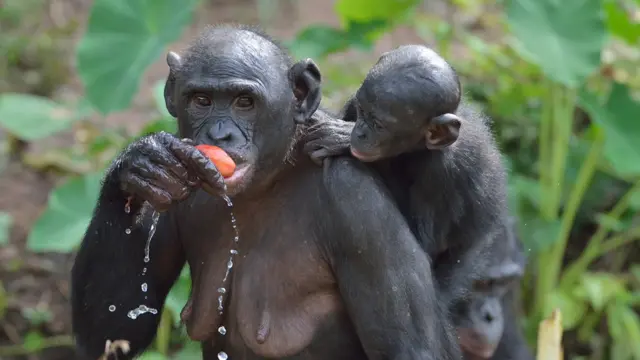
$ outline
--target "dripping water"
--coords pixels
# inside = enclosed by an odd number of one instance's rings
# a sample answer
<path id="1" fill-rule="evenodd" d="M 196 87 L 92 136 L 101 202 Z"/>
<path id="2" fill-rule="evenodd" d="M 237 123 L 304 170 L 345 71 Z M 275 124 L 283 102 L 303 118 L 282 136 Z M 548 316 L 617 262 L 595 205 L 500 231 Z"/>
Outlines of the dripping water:
<path id="1" fill-rule="evenodd" d="M 227 291 L 225 287 L 224 287 L 228 279 L 233 267 L 233 257 L 238 254 L 237 246 L 239 241 L 239 231 L 236 223 L 236 219 L 233 210 L 233 204 L 228 195 L 224 194 L 223 197 L 229 209 L 232 228 L 233 228 L 234 236 L 232 246 L 230 250 L 224 277 L 222 281 L 222 287 L 218 288 L 217 290 L 219 294 L 218 299 L 218 310 L 220 315 L 222 316 L 224 309 L 224 298 Z M 228 356 L 226 352 L 222 351 L 217 354 L 218 360 L 227 360 Z M 218 328 L 218 333 L 222 336 L 226 336 L 227 330 L 223 325 Z"/>
<path id="2" fill-rule="evenodd" d="M 141 305 L 138 307 L 128 312 L 127 316 L 130 318 L 135 320 L 137 317 L 143 314 L 148 313 L 155 315 L 158 313 L 157 309 L 152 308 L 148 307 L 145 305 Z"/>
<path id="3" fill-rule="evenodd" d="M 151 242 L 156 231 L 158 221 L 161 214 L 151 207 L 149 203 L 145 203 L 143 207 L 142 212 L 148 209 L 151 209 L 151 217 L 152 221 L 150 227 L 149 232 L 144 251 L 145 254 L 144 259 L 144 263 L 149 263 L 150 259 L 150 248 Z M 127 315 L 130 319 L 136 319 L 141 315 L 148 313 L 155 315 L 158 314 L 158 310 L 145 305 L 141 305 L 136 308 L 129 311 Z M 141 291 L 145 293 L 148 291 L 148 284 L 145 282 L 141 284 Z M 129 202 L 127 202 L 124 209 L 125 213 L 129 214 L 131 210 Z M 142 276 L 145 276 L 148 268 L 145 266 L 142 271 Z M 131 228 L 127 228 L 124 233 L 131 234 Z M 115 306 L 108 308 L 111 312 L 115 311 Z M 142 215 L 137 218 L 141 219 Z M 148 299 L 146 295 L 144 299 Z"/>
<path id="4" fill-rule="evenodd" d="M 152 216 L 152 221 L 148 237 L 145 248 L 145 253 L 144 262 L 147 263 L 150 261 L 150 249 L 151 241 L 156 231 L 157 224 L 160 216 L 160 213 L 154 210 L 153 209 Z"/>

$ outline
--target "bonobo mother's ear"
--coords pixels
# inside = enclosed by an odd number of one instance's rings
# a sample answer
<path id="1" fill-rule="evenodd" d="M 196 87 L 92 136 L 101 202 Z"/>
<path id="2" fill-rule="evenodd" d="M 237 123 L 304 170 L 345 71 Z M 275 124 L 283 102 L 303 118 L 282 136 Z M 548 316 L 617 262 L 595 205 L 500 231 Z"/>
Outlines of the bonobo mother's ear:
<path id="1" fill-rule="evenodd" d="M 431 150 L 438 150 L 449 146 L 457 140 L 461 123 L 460 119 L 454 114 L 447 113 L 436 117 L 430 120 L 425 132 L 426 142 L 426 147 Z"/>
<path id="2" fill-rule="evenodd" d="M 309 58 L 296 63 L 289 69 L 288 76 L 289 82 L 294 94 L 296 100 L 293 117 L 296 124 L 305 124 L 317 109 L 321 101 L 321 75 L 317 65 Z"/>
<path id="3" fill-rule="evenodd" d="M 165 84 L 164 93 L 165 103 L 168 111 L 172 116 L 177 118 L 177 113 L 174 101 L 174 96 L 175 76 L 176 72 L 178 72 L 182 66 L 182 59 L 180 55 L 171 51 L 167 53 L 166 60 L 167 64 L 169 67 L 169 73 Z"/>

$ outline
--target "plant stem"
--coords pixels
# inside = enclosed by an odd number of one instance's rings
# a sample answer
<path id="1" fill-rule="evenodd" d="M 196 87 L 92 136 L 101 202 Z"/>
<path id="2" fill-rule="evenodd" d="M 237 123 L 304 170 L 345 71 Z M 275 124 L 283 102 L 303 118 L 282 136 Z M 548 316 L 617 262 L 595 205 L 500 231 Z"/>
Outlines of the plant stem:
<path id="1" fill-rule="evenodd" d="M 586 247 L 581 254 L 567 269 L 564 274 L 561 284 L 562 287 L 570 286 L 576 282 L 581 274 L 586 271 L 591 262 L 602 254 L 599 254 L 602 243 L 609 233 L 609 228 L 603 224 L 600 224 L 597 230 L 590 239 Z M 612 209 L 607 213 L 607 217 L 614 220 L 618 220 L 628 209 L 631 199 L 634 193 L 640 191 L 640 179 L 624 194 Z"/>
<path id="2" fill-rule="evenodd" d="M 620 247 L 628 244 L 636 240 L 640 239 L 640 227 L 636 227 L 624 233 L 611 238 L 602 244 L 599 248 L 597 253 L 596 258 L 606 254 L 607 253 L 615 250 Z"/>
<path id="3" fill-rule="evenodd" d="M 171 337 L 172 323 L 172 315 L 170 310 L 166 306 L 162 312 L 159 326 L 158 331 L 156 337 L 156 347 L 158 352 L 164 355 L 167 355 L 169 349 Z"/>
<path id="4" fill-rule="evenodd" d="M 14 356 L 20 356 L 32 354 L 37 353 L 43 350 L 48 348 L 59 347 L 70 347 L 74 345 L 74 341 L 72 336 L 68 335 L 62 335 L 60 336 L 55 336 L 47 338 L 43 338 L 41 342 L 39 343 L 37 348 L 27 348 L 24 344 L 20 344 L 4 346 L 0 346 L 0 358 Z"/>
<path id="5" fill-rule="evenodd" d="M 547 85 L 547 96 L 543 104 L 539 143 L 540 149 L 540 175 L 541 197 L 540 214 L 543 219 L 550 222 L 557 219 L 562 197 L 562 191 L 564 183 L 565 166 L 573 122 L 573 113 L 575 105 L 575 95 L 573 91 L 549 81 Z M 556 275 L 553 267 L 549 268 L 548 265 L 554 261 L 557 253 L 557 247 L 538 254 L 538 271 L 533 306 L 534 314 L 541 316 L 546 296 L 556 283 Z"/>
<path id="6" fill-rule="evenodd" d="M 560 232 L 556 241 L 551 248 L 550 261 L 547 265 L 550 269 L 546 272 L 552 279 L 551 285 L 554 287 L 559 277 L 565 250 L 575 218 L 583 198 L 595 174 L 604 141 L 604 135 L 602 131 L 597 128 L 595 137 L 588 153 L 580 169 L 575 183 L 571 191 L 565 207 L 561 221 Z"/>

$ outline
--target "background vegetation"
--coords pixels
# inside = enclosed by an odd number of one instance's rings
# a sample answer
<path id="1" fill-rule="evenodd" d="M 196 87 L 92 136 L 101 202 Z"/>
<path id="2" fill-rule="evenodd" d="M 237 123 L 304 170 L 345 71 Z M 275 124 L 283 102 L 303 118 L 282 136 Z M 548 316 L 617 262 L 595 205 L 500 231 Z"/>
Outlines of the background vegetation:
<path id="1" fill-rule="evenodd" d="M 640 359 L 640 273 L 638 243 L 640 236 L 640 75 L 640 0 L 446 0 L 425 2 L 414 0 L 339 0 L 330 2 L 334 12 L 324 20 L 292 20 L 289 11 L 308 16 L 319 2 L 300 0 L 107 0 L 83 1 L 7 0 L 0 7 L 0 137 L 5 149 L 0 159 L 0 357 L 71 359 L 68 302 L 68 273 L 73 254 L 90 219 L 103 170 L 123 146 L 139 135 L 164 129 L 172 132 L 176 125 L 165 109 L 160 90 L 167 70 L 162 60 L 169 44 L 175 50 L 181 35 L 193 35 L 204 23 L 216 21 L 262 22 L 272 33 L 281 34 L 295 56 L 316 58 L 325 74 L 325 104 L 337 108 L 356 87 L 383 49 L 409 42 L 423 42 L 435 48 L 456 67 L 464 79 L 465 93 L 495 119 L 494 127 L 510 169 L 510 198 L 512 211 L 520 218 L 519 232 L 529 255 L 529 268 L 523 284 L 524 329 L 534 345 L 538 322 L 555 308 L 562 310 L 566 359 Z M 155 346 L 144 355 L 144 359 L 199 358 L 198 348 L 188 340 L 179 324 L 179 313 L 188 296 L 189 276 L 186 269 L 167 302 Z M 307 22 L 293 30 L 284 23 Z M 244 19 L 248 8 L 256 17 Z"/>

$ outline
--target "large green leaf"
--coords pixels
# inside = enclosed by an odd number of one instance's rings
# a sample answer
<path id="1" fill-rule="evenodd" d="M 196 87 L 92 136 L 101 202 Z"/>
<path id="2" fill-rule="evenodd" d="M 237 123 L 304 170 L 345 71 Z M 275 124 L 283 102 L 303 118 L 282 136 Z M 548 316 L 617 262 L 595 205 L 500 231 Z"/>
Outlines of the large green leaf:
<path id="1" fill-rule="evenodd" d="M 140 78 L 147 67 L 159 57 L 166 46 L 177 39 L 190 21 L 192 13 L 199 0 L 95 0 L 92 9 L 86 34 L 80 42 L 77 52 L 78 71 L 86 89 L 87 96 L 97 109 L 104 113 L 125 109 L 131 102 L 137 90 Z"/>
<path id="2" fill-rule="evenodd" d="M 620 84 L 614 84 L 608 99 L 603 106 L 595 93 L 581 92 L 579 99 L 580 104 L 590 115 L 593 120 L 605 130 L 604 156 L 618 174 L 624 177 L 640 175 L 640 121 L 637 116 L 640 112 L 640 104 L 630 97 L 628 88 Z"/>
<path id="3" fill-rule="evenodd" d="M 601 0 L 510 0 L 507 5 L 507 18 L 511 29 L 518 41 L 514 44 L 521 55 L 540 66 L 545 73 L 552 79 L 571 87 L 575 87 L 582 83 L 586 77 L 593 73 L 598 67 L 600 63 L 600 55 L 606 39 L 606 33 Z"/>
<path id="4" fill-rule="evenodd" d="M 43 138 L 51 135 L 57 132 L 70 128 L 72 124 L 80 118 L 78 113 L 71 109 L 46 98 L 27 94 L 7 93 L 0 95 L 0 126 L 4 127 L 8 132 L 21 139 L 27 141 L 31 141 Z"/>
<path id="5" fill-rule="evenodd" d="M 99 193 L 103 174 L 99 172 L 74 178 L 64 183 L 51 192 L 46 210 L 37 220 L 28 237 L 27 245 L 30 250 L 38 252 L 50 251 L 63 252 L 70 252 L 79 244 L 90 221 Z"/>

